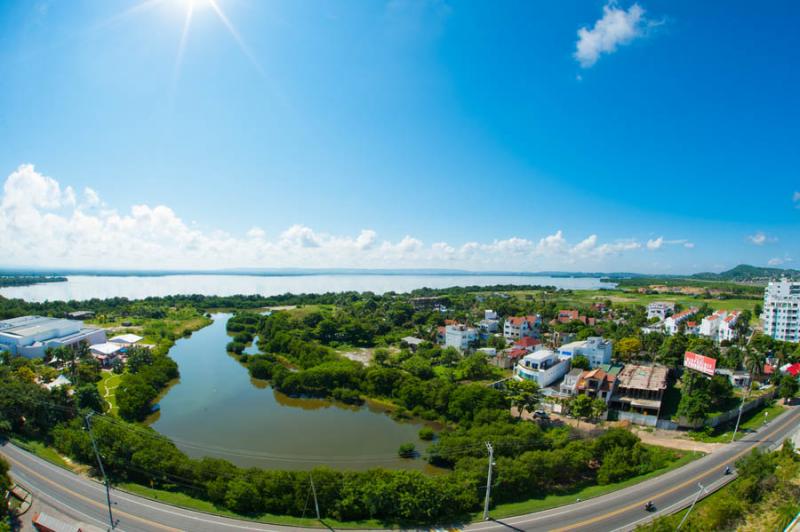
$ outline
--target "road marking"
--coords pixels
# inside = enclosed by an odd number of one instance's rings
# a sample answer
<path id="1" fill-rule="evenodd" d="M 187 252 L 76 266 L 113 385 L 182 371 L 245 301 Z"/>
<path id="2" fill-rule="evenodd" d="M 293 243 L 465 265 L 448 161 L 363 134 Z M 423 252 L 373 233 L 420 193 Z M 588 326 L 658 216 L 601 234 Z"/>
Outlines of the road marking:
<path id="1" fill-rule="evenodd" d="M 553 529 L 552 532 L 562 532 L 587 526 L 644 505 L 649 500 L 643 500 L 596 517 L 585 520 L 581 522 L 575 523 L 567 527 Z M 707 471 L 688 480 L 661 493 L 655 497 L 660 498 L 668 494 L 683 488 L 697 481 L 711 473 Z M 789 415 L 789 421 L 785 421 L 764 436 L 764 442 L 774 434 L 782 429 L 787 425 L 794 421 L 793 416 Z M 734 461 L 758 446 L 759 443 L 764 443 L 756 440 L 754 445 L 749 446 L 745 449 L 734 454 L 728 461 Z"/>
<path id="2" fill-rule="evenodd" d="M 11 458 L 6 454 L 6 458 L 16 466 L 26 471 L 30 474 L 49 484 L 50 484 L 78 499 L 97 508 L 106 509 L 107 506 L 96 501 L 90 498 L 75 492 L 51 480 L 18 461 L 17 459 Z M 115 510 L 116 514 L 132 519 L 153 527 L 169 531 L 180 532 L 182 530 L 169 527 L 125 512 L 120 510 Z"/>

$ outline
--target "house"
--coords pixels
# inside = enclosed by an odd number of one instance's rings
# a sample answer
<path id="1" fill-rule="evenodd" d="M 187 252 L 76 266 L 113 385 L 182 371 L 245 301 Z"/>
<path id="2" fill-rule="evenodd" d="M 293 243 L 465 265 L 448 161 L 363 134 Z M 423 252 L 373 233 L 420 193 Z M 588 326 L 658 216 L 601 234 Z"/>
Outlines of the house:
<path id="1" fill-rule="evenodd" d="M 494 333 L 498 331 L 499 325 L 499 320 L 495 319 L 483 319 L 478 323 L 480 330 L 489 333 Z"/>
<path id="2" fill-rule="evenodd" d="M 133 334 L 124 334 L 113 337 L 108 340 L 109 342 L 119 344 L 125 347 L 129 347 L 137 343 L 143 339 L 143 337 Z"/>
<path id="3" fill-rule="evenodd" d="M 502 351 L 495 356 L 489 358 L 489 364 L 502 369 L 510 369 L 514 368 L 518 361 L 528 353 L 528 351 L 521 349 L 511 349 Z"/>
<path id="4" fill-rule="evenodd" d="M 415 352 L 418 348 L 425 340 L 415 337 L 411 336 L 407 336 L 402 338 L 401 337 L 401 342 L 407 345 L 412 352 Z"/>
<path id="5" fill-rule="evenodd" d="M 663 366 L 650 366 L 627 364 L 619 373 L 617 378 L 616 389 L 611 399 L 610 407 L 620 412 L 619 419 L 626 419 L 622 413 L 629 412 L 657 418 L 660 413 L 662 402 L 667 386 L 668 369 Z M 628 418 L 638 422 L 638 417 Z"/>
<path id="6" fill-rule="evenodd" d="M 596 368 L 604 364 L 608 364 L 611 362 L 612 350 L 612 342 L 601 337 L 590 337 L 583 341 L 578 341 L 565 344 L 558 348 L 559 357 L 563 359 L 570 359 L 574 356 L 579 355 L 585 356 L 589 361 L 591 368 Z"/>
<path id="7" fill-rule="evenodd" d="M 110 367 L 114 359 L 122 353 L 124 346 L 117 343 L 106 342 L 99 344 L 91 345 L 89 348 L 91 354 L 95 359 L 99 361 L 102 367 Z"/>
<path id="8" fill-rule="evenodd" d="M 70 386 L 72 383 L 67 377 L 62 374 L 60 374 L 57 378 L 49 383 L 42 385 L 49 390 L 51 390 L 65 386 Z"/>
<path id="9" fill-rule="evenodd" d="M 564 376 L 568 371 L 570 367 L 570 360 L 560 360 L 557 354 L 553 351 L 546 349 L 541 350 L 526 354 L 517 364 L 515 372 L 515 377 L 519 380 L 528 380 L 536 382 L 541 387 L 547 387 Z"/>
<path id="10" fill-rule="evenodd" d="M 684 334 L 689 335 L 697 335 L 699 328 L 699 327 L 696 321 L 688 320 L 686 323 L 684 330 Z"/>
<path id="11" fill-rule="evenodd" d="M 92 311 L 75 311 L 67 314 L 67 318 L 75 320 L 80 320 L 89 319 L 95 316 L 95 313 Z"/>
<path id="12" fill-rule="evenodd" d="M 749 386 L 751 381 L 750 374 L 745 371 L 737 371 L 726 368 L 715 369 L 715 374 L 727 377 L 732 386 L 739 388 L 745 388 Z"/>
<path id="13" fill-rule="evenodd" d="M 484 319 L 487 320 L 498 320 L 498 316 L 496 311 L 490 309 L 486 309 L 484 312 Z"/>
<path id="14" fill-rule="evenodd" d="M 681 324 L 685 322 L 694 314 L 699 310 L 695 306 L 668 317 L 664 321 L 664 329 L 666 334 L 672 335 L 677 333 Z"/>
<path id="15" fill-rule="evenodd" d="M 659 333 L 663 334 L 665 331 L 665 325 L 663 321 L 649 325 L 641 327 L 640 329 L 643 334 Z"/>
<path id="16" fill-rule="evenodd" d="M 444 326 L 439 326 L 436 330 L 436 343 L 437 345 L 441 345 L 445 343 L 446 331 L 446 327 Z"/>
<path id="17" fill-rule="evenodd" d="M 503 331 L 504 337 L 508 340 L 513 341 L 523 337 L 537 337 L 539 334 L 539 328 L 541 324 L 541 317 L 537 315 L 531 315 L 519 317 L 509 317 L 505 319 Z"/>
<path id="18" fill-rule="evenodd" d="M 90 327 L 83 327 L 83 321 L 31 315 L 0 321 L 0 344 L 13 355 L 17 355 L 32 358 L 43 357 L 47 349 L 63 346 L 76 346 L 82 342 L 91 343 L 106 342 L 106 334 L 104 330 Z"/>
<path id="19" fill-rule="evenodd" d="M 460 325 L 447 325 L 445 328 L 445 347 L 454 347 L 462 351 L 468 350 L 472 343 L 478 340 L 478 334 L 476 329 L 458 324 Z"/>
<path id="20" fill-rule="evenodd" d="M 730 311 L 718 310 L 711 315 L 703 318 L 699 327 L 698 334 L 710 338 L 715 341 L 720 342 L 725 340 L 730 341 L 735 340 L 738 336 L 738 332 L 736 326 L 740 315 L 740 311 Z"/>
<path id="21" fill-rule="evenodd" d="M 661 322 L 674 313 L 675 307 L 675 302 L 668 302 L 656 301 L 648 304 L 647 309 L 647 320 L 657 317 Z"/>
<path id="22" fill-rule="evenodd" d="M 780 373 L 791 375 L 793 377 L 800 377 L 800 363 L 788 364 L 788 363 L 780 367 Z"/>
<path id="23" fill-rule="evenodd" d="M 586 395 L 594 399 L 597 398 L 603 399 L 608 405 L 616 388 L 617 374 L 607 372 L 601 368 L 597 368 L 592 370 L 582 372 L 577 382 L 576 391 L 576 395 Z"/>
<path id="24" fill-rule="evenodd" d="M 596 324 L 596 319 L 592 317 L 587 317 L 580 314 L 578 310 L 560 310 L 556 320 L 559 323 L 565 324 L 574 321 L 580 321 L 585 324 L 592 326 Z"/>
<path id="25" fill-rule="evenodd" d="M 770 282 L 765 290 L 763 310 L 761 316 L 763 324 L 764 333 L 776 340 L 791 342 L 800 342 L 800 281 L 790 281 L 783 279 L 778 282 Z"/>
<path id="26" fill-rule="evenodd" d="M 561 395 L 568 396 L 573 396 L 577 395 L 577 388 L 579 379 L 584 372 L 584 370 L 577 368 L 572 368 L 564 377 L 559 388 Z"/>
<path id="27" fill-rule="evenodd" d="M 522 337 L 513 342 L 513 347 L 515 348 L 527 350 L 529 352 L 535 351 L 536 346 L 541 345 L 541 340 L 535 338 L 529 337 Z"/>

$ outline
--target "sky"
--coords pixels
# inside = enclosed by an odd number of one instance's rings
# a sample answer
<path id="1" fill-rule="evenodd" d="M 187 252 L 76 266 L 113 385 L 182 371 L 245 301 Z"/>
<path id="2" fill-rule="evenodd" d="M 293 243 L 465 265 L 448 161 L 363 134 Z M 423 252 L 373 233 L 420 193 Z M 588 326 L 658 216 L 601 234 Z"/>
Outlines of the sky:
<path id="1" fill-rule="evenodd" d="M 594 1 L 468 1 L 136 0 L 8 1 L 0 8 L 0 267 L 167 269 L 255 267 L 440 268 L 516 271 L 631 271 L 653 273 L 720 271 L 742 264 L 800 267 L 800 49 L 795 41 L 800 9 L 798 2 Z"/>

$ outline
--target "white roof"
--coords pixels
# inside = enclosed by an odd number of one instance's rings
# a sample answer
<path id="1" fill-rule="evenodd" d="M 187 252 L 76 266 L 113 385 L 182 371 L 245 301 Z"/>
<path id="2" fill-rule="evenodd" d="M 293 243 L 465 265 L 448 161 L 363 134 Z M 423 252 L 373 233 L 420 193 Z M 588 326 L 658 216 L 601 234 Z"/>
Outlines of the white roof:
<path id="1" fill-rule="evenodd" d="M 556 357 L 556 353 L 548 349 L 543 349 L 531 353 L 523 357 L 525 359 L 540 362 Z"/>
<path id="2" fill-rule="evenodd" d="M 121 343 L 132 344 L 142 340 L 143 337 L 133 334 L 127 333 L 129 334 L 124 334 L 113 337 L 108 341 L 110 342 L 117 343 Z"/>
<path id="3" fill-rule="evenodd" d="M 89 350 L 98 352 L 104 355 L 111 355 L 123 349 L 123 346 L 119 344 L 110 342 L 99 344 L 91 345 Z"/>
<path id="4" fill-rule="evenodd" d="M 71 385 L 71 381 L 66 377 L 63 374 L 58 376 L 55 380 L 45 385 L 49 389 L 51 390 L 55 388 L 67 385 Z"/>

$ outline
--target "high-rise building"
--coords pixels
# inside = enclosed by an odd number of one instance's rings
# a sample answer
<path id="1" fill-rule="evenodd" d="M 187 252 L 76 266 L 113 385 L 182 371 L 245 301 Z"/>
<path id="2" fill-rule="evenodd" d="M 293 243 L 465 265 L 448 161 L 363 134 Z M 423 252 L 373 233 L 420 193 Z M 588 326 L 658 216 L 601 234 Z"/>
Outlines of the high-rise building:
<path id="1" fill-rule="evenodd" d="M 770 282 L 765 290 L 763 311 L 761 316 L 763 323 L 764 333 L 777 340 L 792 342 L 800 342 L 800 282 L 783 279 L 776 282 Z"/>

